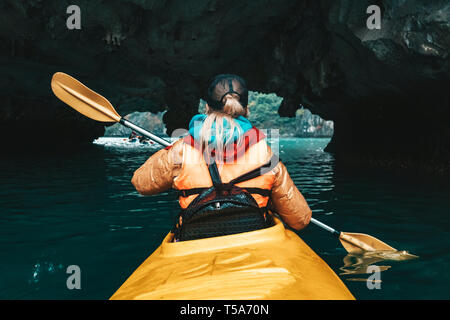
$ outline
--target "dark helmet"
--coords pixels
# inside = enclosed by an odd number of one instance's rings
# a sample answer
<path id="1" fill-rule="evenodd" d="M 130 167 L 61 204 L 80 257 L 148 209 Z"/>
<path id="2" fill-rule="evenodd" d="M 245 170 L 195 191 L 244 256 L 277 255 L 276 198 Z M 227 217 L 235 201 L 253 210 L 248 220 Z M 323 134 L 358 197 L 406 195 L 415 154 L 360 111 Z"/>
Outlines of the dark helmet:
<path id="1" fill-rule="evenodd" d="M 219 110 L 223 109 L 224 104 L 223 99 L 227 94 L 231 94 L 233 93 L 239 95 L 240 99 L 239 100 L 243 107 L 246 108 L 248 103 L 248 91 L 246 83 L 244 79 L 236 75 L 230 74 L 221 74 L 214 77 L 210 85 L 207 90 L 206 101 L 210 107 L 214 109 Z"/>

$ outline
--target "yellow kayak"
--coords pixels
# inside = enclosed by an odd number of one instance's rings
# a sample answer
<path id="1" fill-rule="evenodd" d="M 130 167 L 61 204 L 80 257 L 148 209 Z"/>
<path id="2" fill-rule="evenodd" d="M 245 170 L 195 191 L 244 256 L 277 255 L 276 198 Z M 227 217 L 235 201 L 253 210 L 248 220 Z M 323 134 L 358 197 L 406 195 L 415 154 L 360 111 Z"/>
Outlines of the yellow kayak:
<path id="1" fill-rule="evenodd" d="M 143 262 L 141 266 L 136 270 L 110 299 L 166 299 L 175 300 L 218 299 L 222 300 L 287 299 L 354 299 L 350 291 L 326 263 L 292 231 L 285 229 L 280 220 L 276 219 L 276 224 L 271 228 L 226 236 L 179 242 L 172 242 L 173 234 L 169 233 L 155 252 Z"/>

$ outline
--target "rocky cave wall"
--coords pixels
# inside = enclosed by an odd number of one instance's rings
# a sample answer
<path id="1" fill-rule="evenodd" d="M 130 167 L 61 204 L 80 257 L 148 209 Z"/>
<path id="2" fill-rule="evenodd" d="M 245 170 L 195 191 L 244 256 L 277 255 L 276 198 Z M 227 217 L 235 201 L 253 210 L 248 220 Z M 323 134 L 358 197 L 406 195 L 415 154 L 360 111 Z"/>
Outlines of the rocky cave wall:
<path id="1" fill-rule="evenodd" d="M 450 3 L 445 0 L 307 0 L 301 1 L 287 0 L 227 1 L 211 0 L 173 1 L 151 0 L 70 1 L 52 0 L 43 1 L 3 0 L 0 4 L 0 67 L 0 134 L 31 138 L 43 138 L 50 134 L 65 143 L 87 141 L 103 133 L 102 126 L 77 114 L 53 96 L 49 86 L 52 73 L 62 71 L 74 76 L 109 99 L 122 115 L 135 111 L 167 111 L 164 117 L 168 130 L 185 127 L 196 110 L 209 78 L 218 73 L 237 73 L 246 78 L 251 90 L 275 93 L 284 98 L 278 112 L 283 116 L 293 116 L 300 103 L 323 118 L 335 121 L 335 134 L 329 148 L 339 159 L 392 166 L 427 166 L 440 171 L 449 169 L 449 103 Z M 81 9 L 81 30 L 68 30 L 66 26 L 66 7 L 76 3 Z M 381 29 L 370 30 L 366 27 L 367 7 L 373 4 L 380 6 L 382 18 Z"/>

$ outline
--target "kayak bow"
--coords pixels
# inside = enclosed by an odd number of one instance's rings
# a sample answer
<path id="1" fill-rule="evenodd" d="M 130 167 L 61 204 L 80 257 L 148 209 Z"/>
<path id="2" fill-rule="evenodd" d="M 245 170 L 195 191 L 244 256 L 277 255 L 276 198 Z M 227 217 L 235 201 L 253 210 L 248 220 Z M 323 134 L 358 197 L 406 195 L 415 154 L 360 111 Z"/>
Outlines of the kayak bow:
<path id="1" fill-rule="evenodd" d="M 277 299 L 281 300 L 292 299 L 298 300 L 325 299 L 355 299 L 347 287 L 326 263 L 293 232 L 284 228 L 280 220 L 276 219 L 275 226 L 265 229 L 226 236 L 179 242 L 172 242 L 173 234 L 169 233 L 153 254 L 147 258 L 110 299 L 147 299 L 151 300 L 166 299 L 194 300 L 199 299 L 223 299 L 230 300 Z"/>

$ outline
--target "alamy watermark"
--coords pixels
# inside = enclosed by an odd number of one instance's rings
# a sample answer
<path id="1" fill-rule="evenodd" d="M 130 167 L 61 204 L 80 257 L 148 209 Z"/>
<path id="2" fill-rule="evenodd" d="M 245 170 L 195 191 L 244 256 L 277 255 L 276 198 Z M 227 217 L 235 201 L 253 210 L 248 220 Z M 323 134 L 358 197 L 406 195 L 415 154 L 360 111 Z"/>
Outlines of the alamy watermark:
<path id="1" fill-rule="evenodd" d="M 79 266 L 77 265 L 71 265 L 67 267 L 66 272 L 66 273 L 71 275 L 66 279 L 66 285 L 69 290 L 71 290 L 75 289 L 80 290 L 81 288 L 81 270 Z"/>
<path id="2" fill-rule="evenodd" d="M 366 13 L 371 15 L 367 18 L 366 25 L 369 30 L 380 29 L 381 29 L 381 10 L 379 6 L 375 5 L 369 5 L 371 6 L 367 7 Z"/>
<path id="3" fill-rule="evenodd" d="M 69 30 L 81 30 L 81 8 L 77 5 L 69 5 L 66 10 L 66 13 L 71 15 L 66 19 L 66 25 Z M 371 5 L 366 8 L 366 13 L 371 15 L 366 19 L 366 25 L 369 30 L 381 29 L 381 8 L 377 5 Z"/>
<path id="4" fill-rule="evenodd" d="M 224 148 L 222 152 L 217 152 L 214 149 L 215 143 L 211 141 L 209 146 L 198 146 L 203 152 L 204 157 L 198 157 L 198 153 L 193 153 L 183 154 L 183 163 L 191 165 L 197 165 L 202 164 L 205 158 L 209 158 L 214 160 L 219 163 L 229 163 L 250 165 L 255 164 L 255 165 L 267 162 L 268 158 L 268 150 L 265 144 L 262 144 L 254 150 L 251 154 L 246 152 L 250 146 L 257 144 L 264 136 L 269 143 L 272 153 L 279 155 L 280 149 L 280 136 L 279 129 L 260 129 L 253 134 L 243 135 L 240 144 L 234 143 L 228 143 L 224 144 Z M 181 138 L 189 133 L 186 129 L 175 129 L 171 135 L 171 139 L 177 139 Z M 199 126 L 203 123 L 199 122 L 198 124 L 194 124 L 194 127 Z M 277 163 L 271 163 L 270 167 L 275 166 Z M 194 145 L 198 144 L 199 142 L 195 140 Z M 273 157 L 270 161 L 277 161 Z M 214 150 L 214 155 L 210 154 Z M 233 136 L 229 139 L 232 140 Z"/>
<path id="5" fill-rule="evenodd" d="M 373 273 L 368 278 L 366 282 L 367 288 L 370 290 L 377 289 L 377 290 L 381 289 L 381 268 L 375 265 L 369 265 L 367 268 L 366 272 L 369 273 Z"/>
<path id="6" fill-rule="evenodd" d="M 73 29 L 80 30 L 81 28 L 81 10 L 79 6 L 75 5 L 71 5 L 67 7 L 66 12 L 66 13 L 71 15 L 66 19 L 66 25 L 69 30 L 75 30 Z"/>

